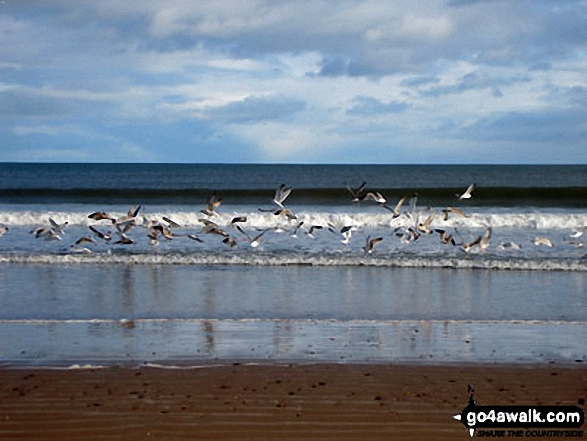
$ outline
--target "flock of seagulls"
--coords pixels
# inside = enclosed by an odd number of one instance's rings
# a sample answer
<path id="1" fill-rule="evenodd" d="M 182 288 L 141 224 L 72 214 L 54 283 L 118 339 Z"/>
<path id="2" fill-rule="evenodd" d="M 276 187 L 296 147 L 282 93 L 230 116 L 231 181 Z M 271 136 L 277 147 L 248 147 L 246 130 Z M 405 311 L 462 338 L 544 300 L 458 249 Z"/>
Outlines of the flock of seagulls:
<path id="1" fill-rule="evenodd" d="M 172 240 L 182 236 L 199 243 L 205 242 L 204 236 L 220 236 L 222 243 L 233 248 L 241 241 L 255 249 L 269 232 L 283 232 L 284 228 L 276 226 L 257 230 L 253 233 L 246 230 L 247 216 L 241 215 L 233 217 L 229 224 L 224 226 L 214 221 L 223 199 L 215 192 L 207 198 L 206 206 L 199 212 L 204 215 L 197 220 L 202 224 L 199 233 L 185 234 L 180 232 L 183 225 L 166 216 L 156 220 L 140 214 L 141 205 L 131 206 L 127 213 L 117 217 L 103 211 L 97 211 L 86 216 L 96 223 L 89 226 L 89 234 L 80 237 L 70 247 L 70 252 L 91 253 L 90 245 L 101 242 L 127 246 L 137 242 L 131 235 L 141 228 L 145 232 L 153 247 L 159 245 L 161 239 Z M 366 182 L 362 182 L 357 188 L 347 187 L 353 205 L 372 201 L 383 209 L 390 212 L 392 221 L 399 218 L 406 220 L 392 230 L 392 235 L 400 238 L 402 242 L 407 244 L 417 241 L 423 236 L 437 236 L 442 244 L 457 247 L 463 252 L 468 253 L 475 249 L 482 252 L 491 245 L 492 227 L 487 225 L 484 234 L 472 237 L 465 237 L 455 226 L 452 232 L 442 228 L 433 228 L 432 224 L 439 211 L 428 207 L 418 209 L 417 205 L 418 193 L 403 195 L 395 205 L 389 205 L 387 199 L 379 191 L 366 191 Z M 343 225 L 340 229 L 328 222 L 326 225 L 314 224 L 309 225 L 284 204 L 292 191 L 292 188 L 282 184 L 275 191 L 271 208 L 258 208 L 259 212 L 270 213 L 274 216 L 284 219 L 290 234 L 294 238 L 303 233 L 312 239 L 318 230 L 326 230 L 336 235 L 343 244 L 348 244 L 358 227 L 351 225 Z M 36 227 L 29 232 L 38 239 L 61 241 L 69 222 L 58 223 L 53 219 L 49 219 L 49 224 Z M 469 216 L 460 208 L 448 206 L 439 210 L 442 220 L 446 222 L 450 217 L 465 218 Z M 384 236 L 372 237 L 368 234 L 362 249 L 367 254 L 372 254 L 377 244 L 384 240 Z M 579 248 L 584 244 L 577 240 L 584 234 L 587 228 L 583 227 L 572 233 L 567 243 Z M 455 195 L 457 200 L 465 200 L 473 198 L 477 186 L 473 182 L 464 192 Z M 522 248 L 522 244 L 515 242 L 503 242 L 498 245 L 498 250 L 518 250 Z M 535 246 L 555 247 L 554 243 L 547 237 L 537 237 L 532 240 Z M 0 225 L 0 238 L 9 231 L 8 227 Z M 106 227 L 113 226 L 114 232 Z M 403 209 L 407 203 L 409 208 Z"/>

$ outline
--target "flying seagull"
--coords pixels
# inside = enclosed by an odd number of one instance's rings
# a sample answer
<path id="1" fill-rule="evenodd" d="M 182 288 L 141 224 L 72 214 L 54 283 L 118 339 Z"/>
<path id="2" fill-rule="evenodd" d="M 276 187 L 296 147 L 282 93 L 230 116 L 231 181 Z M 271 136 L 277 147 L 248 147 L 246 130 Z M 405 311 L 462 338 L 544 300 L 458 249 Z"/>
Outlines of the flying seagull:
<path id="1" fill-rule="evenodd" d="M 366 246 L 363 248 L 366 253 L 371 254 L 373 251 L 374 245 L 383 240 L 382 236 L 377 238 L 372 239 L 369 235 L 366 240 Z"/>
<path id="2" fill-rule="evenodd" d="M 237 223 L 243 223 L 247 222 L 247 216 L 236 216 L 238 217 L 234 217 L 231 221 L 231 225 Z"/>
<path id="3" fill-rule="evenodd" d="M 486 231 L 481 240 L 479 244 L 479 246 L 482 250 L 486 249 L 489 245 L 489 241 L 491 237 L 492 232 L 492 228 L 491 227 L 487 227 Z"/>
<path id="4" fill-rule="evenodd" d="M 173 220 L 165 216 L 163 216 L 162 219 L 171 227 L 179 228 L 182 226 Z"/>
<path id="5" fill-rule="evenodd" d="M 291 186 L 287 188 L 285 184 L 281 184 L 279 188 L 276 189 L 275 195 L 273 201 L 275 204 L 282 208 L 284 208 L 283 203 L 287 197 L 288 197 L 292 190 Z"/>
<path id="6" fill-rule="evenodd" d="M 257 236 L 253 237 L 249 236 L 240 225 L 237 224 L 236 227 L 240 233 L 241 232 L 248 239 L 251 246 L 251 247 L 256 248 L 259 244 L 262 238 L 265 233 L 271 230 L 273 230 L 273 228 L 268 228 L 260 232 Z"/>
<path id="7" fill-rule="evenodd" d="M 353 200 L 352 198 L 353 203 L 357 203 L 361 201 L 363 197 L 362 194 L 365 188 L 366 182 L 367 181 L 363 181 L 358 188 L 354 189 L 353 189 L 348 186 L 346 187 L 349 192 L 353 198 Z"/>
<path id="8" fill-rule="evenodd" d="M 361 199 L 364 200 L 368 200 L 370 199 L 381 205 L 385 204 L 387 202 L 386 198 L 379 192 L 375 191 L 373 192 L 369 192 Z"/>
<path id="9" fill-rule="evenodd" d="M 399 201 L 394 208 L 392 208 L 387 205 L 383 204 L 382 207 L 392 212 L 393 214 L 393 220 L 401 215 L 401 208 L 408 198 L 408 195 L 404 195 Z"/>
<path id="10" fill-rule="evenodd" d="M 449 213 L 455 214 L 464 218 L 468 217 L 463 211 L 457 208 L 451 207 L 446 207 L 446 208 L 442 210 L 443 220 L 447 221 L 449 217 Z"/>
<path id="11" fill-rule="evenodd" d="M 436 211 L 433 211 L 427 218 L 424 222 L 417 225 L 417 229 L 422 232 L 429 234 L 432 234 L 432 230 L 430 227 L 430 225 L 436 214 Z"/>
<path id="12" fill-rule="evenodd" d="M 101 220 L 109 220 L 113 223 L 115 223 L 116 219 L 111 216 L 107 213 L 103 211 L 97 211 L 88 215 L 88 218 L 98 221 Z"/>
<path id="13" fill-rule="evenodd" d="M 543 245 L 550 247 L 551 247 L 555 246 L 553 244 L 548 238 L 544 237 L 536 237 L 533 241 L 536 246 Z"/>
<path id="14" fill-rule="evenodd" d="M 476 184 L 474 183 L 472 183 L 463 194 L 459 195 L 457 194 L 456 196 L 460 199 L 468 199 L 472 197 L 472 193 L 476 190 Z"/>
<path id="15" fill-rule="evenodd" d="M 288 218 L 288 220 L 298 220 L 297 216 L 290 209 L 286 208 L 282 208 L 277 210 L 272 213 L 277 216 L 282 215 Z"/>
<path id="16" fill-rule="evenodd" d="M 456 243 L 452 234 L 448 234 L 445 230 L 441 229 L 435 229 L 434 231 L 440 234 L 440 238 L 442 243 L 445 244 L 451 244 L 456 247 Z"/>
<path id="17" fill-rule="evenodd" d="M 216 192 L 213 193 L 213 194 L 209 196 L 207 200 L 207 204 L 205 209 L 204 209 L 200 211 L 208 216 L 211 216 L 215 214 L 217 209 L 220 205 L 222 201 L 222 198 L 217 196 Z"/>
<path id="18" fill-rule="evenodd" d="M 112 238 L 110 234 L 111 233 L 104 233 L 92 226 L 89 226 L 89 229 L 101 239 L 107 242 L 111 240 Z"/>

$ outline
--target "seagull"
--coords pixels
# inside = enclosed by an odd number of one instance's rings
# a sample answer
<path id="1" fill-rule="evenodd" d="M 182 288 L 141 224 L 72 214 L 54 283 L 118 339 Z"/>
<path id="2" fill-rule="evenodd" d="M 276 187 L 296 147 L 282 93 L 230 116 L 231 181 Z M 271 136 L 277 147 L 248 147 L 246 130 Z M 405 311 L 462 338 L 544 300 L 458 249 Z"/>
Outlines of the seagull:
<path id="1" fill-rule="evenodd" d="M 44 236 L 46 241 L 52 240 L 56 240 L 61 241 L 62 239 L 61 235 L 52 230 L 48 230 L 50 231 Z"/>
<path id="2" fill-rule="evenodd" d="M 76 241 L 75 244 L 78 245 L 85 243 L 96 243 L 95 239 L 89 236 L 83 236 Z"/>
<path id="3" fill-rule="evenodd" d="M 497 248 L 503 251 L 504 250 L 510 249 L 515 250 L 519 250 L 523 247 L 521 245 L 515 242 L 502 242 Z"/>
<path id="4" fill-rule="evenodd" d="M 169 218 L 165 216 L 163 216 L 162 219 L 164 221 L 171 227 L 177 228 L 181 228 L 181 225 Z"/>
<path id="5" fill-rule="evenodd" d="M 35 237 L 38 238 L 43 235 L 48 233 L 49 229 L 42 227 L 35 227 L 34 229 L 29 232 L 29 234 L 35 234 Z"/>
<path id="6" fill-rule="evenodd" d="M 196 235 L 194 234 L 188 234 L 187 237 L 192 240 L 199 242 L 199 243 L 203 243 L 204 241 Z"/>
<path id="7" fill-rule="evenodd" d="M 63 233 L 68 224 L 68 221 L 63 222 L 65 223 L 59 224 L 51 218 L 49 220 L 52 226 L 51 231 L 55 232 L 54 233 L 59 235 Z"/>
<path id="8" fill-rule="evenodd" d="M 405 230 L 403 234 L 400 234 L 403 243 L 410 243 L 411 241 L 415 241 L 419 239 L 420 235 L 416 228 L 410 227 Z"/>
<path id="9" fill-rule="evenodd" d="M 269 231 L 275 229 L 273 228 L 268 228 L 262 231 L 256 236 L 253 238 L 246 233 L 239 225 L 236 225 L 237 229 L 249 240 L 251 247 L 256 248 L 259 244 L 264 234 Z"/>
<path id="10" fill-rule="evenodd" d="M 150 233 L 156 236 L 158 232 L 159 233 L 166 239 L 168 240 L 172 240 L 175 236 L 171 229 L 162 225 L 158 224 L 153 226 L 150 229 Z"/>
<path id="11" fill-rule="evenodd" d="M 491 237 L 492 232 L 492 228 L 491 227 L 487 227 L 486 231 L 481 240 L 479 244 L 479 246 L 481 249 L 482 250 L 486 249 L 489 245 L 489 241 Z"/>
<path id="12" fill-rule="evenodd" d="M 348 244 L 351 238 L 352 234 L 352 232 L 356 230 L 357 229 L 353 226 L 344 226 L 339 230 L 333 225 L 329 223 L 328 226 L 328 230 L 333 233 L 341 237 L 341 241 L 344 245 Z"/>
<path id="13" fill-rule="evenodd" d="M 131 223 L 135 225 L 138 225 L 143 222 L 143 221 L 142 217 L 140 222 L 137 221 L 137 216 L 141 208 L 141 205 L 136 206 L 132 205 L 126 215 L 123 216 L 115 220 L 115 223 L 118 225 Z"/>
<path id="14" fill-rule="evenodd" d="M 375 191 L 376 192 L 369 192 L 365 195 L 363 196 L 361 200 L 368 200 L 370 199 L 381 205 L 385 204 L 387 201 L 385 197 L 380 193 Z"/>
<path id="15" fill-rule="evenodd" d="M 404 195 L 399 201 L 393 209 L 387 205 L 382 205 L 383 208 L 387 209 L 393 213 L 393 220 L 401 215 L 401 209 L 403 205 L 408 198 L 408 195 Z"/>
<path id="16" fill-rule="evenodd" d="M 352 234 L 352 232 L 355 228 L 352 226 L 343 226 L 340 231 L 340 235 L 341 234 L 343 238 L 341 241 L 344 245 L 348 244 L 351 238 Z"/>
<path id="17" fill-rule="evenodd" d="M 247 222 L 247 216 L 236 216 L 238 217 L 234 217 L 231 221 L 231 225 L 237 223 L 243 223 Z"/>
<path id="18" fill-rule="evenodd" d="M 474 183 L 472 183 L 463 194 L 459 195 L 457 194 L 456 196 L 460 199 L 468 199 L 472 197 L 472 193 L 476 190 L 476 184 Z"/>
<path id="19" fill-rule="evenodd" d="M 440 238 L 442 243 L 445 244 L 451 244 L 455 247 L 456 243 L 452 234 L 448 234 L 445 230 L 441 229 L 435 229 L 434 231 L 440 234 Z"/>
<path id="20" fill-rule="evenodd" d="M 98 212 L 91 213 L 88 217 L 89 218 L 97 221 L 102 220 L 109 220 L 113 223 L 115 223 L 116 219 L 111 216 L 107 213 L 102 211 L 98 211 Z"/>
<path id="21" fill-rule="evenodd" d="M 565 241 L 565 243 L 572 246 L 576 248 L 582 248 L 584 247 L 584 243 L 583 242 L 573 241 Z"/>
<path id="22" fill-rule="evenodd" d="M 461 250 L 467 253 L 475 246 L 479 245 L 483 238 L 482 236 L 479 236 L 476 238 L 471 242 L 467 243 L 463 241 L 461 244 Z"/>
<path id="23" fill-rule="evenodd" d="M 5 233 L 9 231 L 9 228 L 3 225 L 0 225 L 0 237 L 2 237 Z"/>
<path id="24" fill-rule="evenodd" d="M 49 219 L 51 224 L 50 228 L 41 227 L 37 227 L 30 231 L 30 234 L 35 234 L 35 238 L 43 238 L 46 240 L 62 240 L 61 236 L 63 233 L 65 228 L 68 224 L 68 222 L 64 222 L 63 224 L 59 224 L 52 219 Z"/>
<path id="25" fill-rule="evenodd" d="M 154 246 L 158 246 L 159 244 L 159 240 L 158 231 L 152 227 L 151 227 L 147 236 L 151 241 L 151 244 Z"/>
<path id="26" fill-rule="evenodd" d="M 134 244 L 134 241 L 123 233 L 119 232 L 117 232 L 119 235 L 120 239 L 113 243 L 116 244 L 129 245 Z"/>
<path id="27" fill-rule="evenodd" d="M 575 238 L 581 237 L 584 233 L 587 228 L 587 227 L 583 227 L 576 229 L 576 231 L 575 231 L 569 235 L 570 237 Z"/>
<path id="28" fill-rule="evenodd" d="M 126 235 L 126 233 L 132 230 L 135 224 L 129 222 L 129 223 L 120 224 L 116 224 L 116 233 L 120 238 L 113 244 L 120 244 L 127 245 L 134 244 L 134 242 L 131 238 Z"/>
<path id="29" fill-rule="evenodd" d="M 230 235 L 225 231 L 217 224 L 216 223 L 206 219 L 197 219 L 205 225 L 202 229 L 203 234 L 204 233 L 213 234 L 223 235 L 221 236 L 227 237 Z"/>
<path id="30" fill-rule="evenodd" d="M 219 207 L 222 201 L 222 198 L 217 196 L 216 192 L 215 192 L 207 198 L 207 203 L 206 208 L 203 210 L 200 211 L 208 216 L 213 216 L 216 212 L 215 210 Z"/>
<path id="31" fill-rule="evenodd" d="M 533 241 L 536 246 L 543 245 L 550 247 L 551 247 L 555 246 L 553 244 L 548 238 L 544 237 L 536 237 Z"/>
<path id="32" fill-rule="evenodd" d="M 300 228 L 304 225 L 304 221 L 300 221 L 296 226 L 292 232 L 290 236 L 296 238 L 297 237 L 297 233 Z"/>
<path id="33" fill-rule="evenodd" d="M 219 225 L 212 221 L 207 219 L 201 218 L 197 220 L 202 223 L 207 227 L 220 228 Z"/>
<path id="34" fill-rule="evenodd" d="M 82 247 L 74 245 L 71 245 L 70 247 L 70 251 L 71 253 L 82 254 L 91 254 L 92 252 L 91 250 L 86 247 Z"/>
<path id="35" fill-rule="evenodd" d="M 291 186 L 287 188 L 285 184 L 281 184 L 279 188 L 276 189 L 275 195 L 273 201 L 275 204 L 282 208 L 284 208 L 283 203 L 287 197 L 288 197 L 292 190 Z"/>
<path id="36" fill-rule="evenodd" d="M 223 243 L 231 247 L 233 247 L 237 245 L 237 239 L 233 237 L 227 237 L 223 239 Z"/>
<path id="37" fill-rule="evenodd" d="M 282 215 L 287 217 L 289 221 L 290 220 L 298 220 L 297 216 L 291 210 L 287 208 L 283 208 L 273 212 L 273 214 L 277 216 Z"/>
<path id="38" fill-rule="evenodd" d="M 125 234 L 132 230 L 134 228 L 135 224 L 131 222 L 127 222 L 127 223 L 120 224 L 116 224 L 117 235 L 118 234 Z"/>
<path id="39" fill-rule="evenodd" d="M 449 213 L 452 213 L 465 218 L 468 217 L 463 211 L 457 208 L 452 207 L 448 207 L 442 210 L 443 220 L 447 221 L 449 217 Z"/>
<path id="40" fill-rule="evenodd" d="M 366 240 L 366 245 L 363 249 L 366 253 L 371 254 L 373 251 L 374 245 L 383 240 L 382 236 L 377 238 L 372 239 L 369 235 Z"/>
<path id="41" fill-rule="evenodd" d="M 423 223 L 418 224 L 417 229 L 422 232 L 429 234 L 432 234 L 432 230 L 430 227 L 430 225 L 436 214 L 436 211 L 433 211 Z"/>
<path id="42" fill-rule="evenodd" d="M 357 203 L 361 201 L 363 198 L 362 194 L 365 188 L 366 182 L 367 181 L 363 181 L 358 188 L 354 189 L 350 188 L 347 184 L 347 189 L 352 196 L 354 198 L 352 199 L 353 203 Z"/>
<path id="43" fill-rule="evenodd" d="M 94 227 L 93 226 L 89 226 L 89 229 L 101 239 L 107 242 L 109 242 L 112 238 L 109 232 L 108 233 L 104 233 L 100 231 Z"/>
<path id="44" fill-rule="evenodd" d="M 317 230 L 325 228 L 321 225 L 312 225 L 307 233 L 308 236 L 312 238 L 314 238 L 313 233 L 316 229 Z"/>
<path id="45" fill-rule="evenodd" d="M 479 245 L 482 240 L 484 236 L 479 236 L 474 239 L 470 242 L 465 241 L 456 228 L 455 227 L 455 232 L 459 237 L 461 240 L 461 250 L 467 253 L 475 246 Z"/>
<path id="46" fill-rule="evenodd" d="M 412 196 L 409 201 L 410 209 L 410 213 L 414 213 L 416 211 L 416 207 L 419 194 L 416 191 Z"/>

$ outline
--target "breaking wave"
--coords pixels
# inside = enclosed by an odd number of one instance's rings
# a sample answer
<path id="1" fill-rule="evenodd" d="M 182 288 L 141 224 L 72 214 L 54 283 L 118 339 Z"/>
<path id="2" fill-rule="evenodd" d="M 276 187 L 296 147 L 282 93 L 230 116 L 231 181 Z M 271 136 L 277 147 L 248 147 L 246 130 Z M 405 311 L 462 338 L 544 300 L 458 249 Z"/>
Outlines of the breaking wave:
<path id="1" fill-rule="evenodd" d="M 542 211 L 511 211 L 504 212 L 481 210 L 468 210 L 466 218 L 452 215 L 447 221 L 443 221 L 439 208 L 431 225 L 436 228 L 460 226 L 475 228 L 483 228 L 487 227 L 555 230 L 574 229 L 587 226 L 587 213 L 575 211 L 546 212 Z M 296 213 L 299 220 L 308 225 L 323 225 L 332 224 L 336 226 L 352 225 L 358 228 L 367 227 L 394 227 L 402 225 L 413 225 L 416 219 L 414 215 L 403 215 L 395 219 L 387 210 L 371 207 L 368 211 L 308 211 Z M 109 221 L 97 222 L 88 218 L 88 212 L 49 211 L 45 212 L 31 211 L 0 211 L 0 224 L 8 226 L 25 226 L 48 225 L 51 218 L 59 223 L 68 222 L 69 226 L 109 225 Z M 234 216 L 247 215 L 247 227 L 264 228 L 287 225 L 295 226 L 296 222 L 288 221 L 285 217 L 258 211 L 234 212 L 224 212 L 209 218 L 222 226 L 229 225 Z M 158 212 L 148 213 L 138 219 L 144 223 L 148 220 L 157 220 L 161 222 L 163 217 L 168 217 L 184 227 L 202 227 L 200 219 L 208 217 L 197 211 L 175 211 L 170 213 Z M 121 212 L 110 212 L 113 217 L 120 217 L 126 214 Z M 419 216 L 421 223 L 431 212 Z"/>
<path id="2" fill-rule="evenodd" d="M 138 265 L 143 264 L 154 265 L 237 265 L 260 266 L 317 266 L 321 267 L 344 266 L 358 266 L 400 268 L 431 268 L 464 269 L 519 270 L 564 271 L 587 271 L 587 258 L 547 258 L 493 257 L 470 255 L 463 257 L 425 256 L 407 256 L 403 254 L 382 257 L 347 255 L 341 255 L 337 253 L 306 254 L 302 255 L 295 253 L 239 253 L 208 252 L 204 253 L 168 253 L 162 254 L 98 253 L 85 255 L 77 254 L 8 254 L 0 255 L 0 263 L 39 264 L 129 264 Z"/>

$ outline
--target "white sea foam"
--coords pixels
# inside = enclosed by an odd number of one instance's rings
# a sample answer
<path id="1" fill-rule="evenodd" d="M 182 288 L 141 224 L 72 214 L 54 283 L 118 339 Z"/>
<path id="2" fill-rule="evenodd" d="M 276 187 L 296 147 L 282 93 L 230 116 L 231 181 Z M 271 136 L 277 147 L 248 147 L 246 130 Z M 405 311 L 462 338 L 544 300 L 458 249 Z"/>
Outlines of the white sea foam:
<path id="1" fill-rule="evenodd" d="M 0 255 L 0 263 L 37 264 L 146 264 L 169 265 L 238 265 L 261 266 L 360 266 L 406 268 L 441 268 L 466 269 L 523 270 L 572 271 L 587 271 L 587 259 L 557 258 L 492 258 L 485 256 L 446 257 L 440 256 L 409 256 L 402 254 L 380 257 L 332 254 L 326 255 L 321 254 L 303 255 L 293 253 L 283 254 L 258 253 L 236 254 L 223 253 L 171 254 L 104 254 L 87 255 L 71 254 L 60 255 L 52 254 L 10 254 Z"/>
<path id="2" fill-rule="evenodd" d="M 414 326 L 450 324 L 455 325 L 520 325 L 529 326 L 533 325 L 572 326 L 587 326 L 587 321 L 581 320 L 534 320 L 512 319 L 501 320 L 487 319 L 420 319 L 347 319 L 338 319 L 330 318 L 326 319 L 310 318 L 212 318 L 138 318 L 132 320 L 137 324 L 155 325 L 166 324 L 192 324 L 199 325 L 205 323 L 235 325 L 245 325 L 249 323 L 264 324 L 285 324 L 290 325 L 295 324 L 325 326 L 372 326 L 377 325 Z M 108 325 L 118 325 L 121 321 L 117 319 L 78 319 L 74 320 L 68 319 L 0 319 L 0 325 L 85 325 L 92 325 L 98 323 Z"/>
<path id="3" fill-rule="evenodd" d="M 442 228 L 458 226 L 474 228 L 482 228 L 489 226 L 496 228 L 510 228 L 560 230 L 579 228 L 587 225 L 587 212 L 563 211 L 556 212 L 509 210 L 500 212 L 490 211 L 477 211 L 469 210 L 467 218 L 452 216 L 446 222 L 438 212 L 431 225 L 435 228 Z M 300 221 L 304 221 L 305 226 L 333 224 L 338 227 L 352 225 L 358 228 L 393 227 L 404 225 L 411 225 L 416 221 L 414 216 L 404 215 L 394 219 L 388 211 L 376 212 L 337 211 L 301 212 L 297 214 Z M 69 226 L 110 225 L 109 221 L 95 221 L 88 218 L 88 212 L 75 212 L 53 211 L 44 212 L 28 211 L 1 211 L 0 216 L 0 224 L 16 227 L 17 226 L 30 227 L 38 225 L 48 225 L 53 218 L 57 223 L 68 222 Z M 287 225 L 293 227 L 297 222 L 288 220 L 281 216 L 276 216 L 272 213 L 253 211 L 248 213 L 238 212 L 227 212 L 209 218 L 222 226 L 227 226 L 236 215 L 246 215 L 248 219 L 246 225 L 250 228 L 264 228 Z M 148 220 L 162 221 L 165 216 L 186 227 L 202 227 L 201 219 L 207 217 L 201 213 L 176 211 L 167 213 L 160 212 L 145 214 Z M 126 213 L 112 212 L 111 216 L 120 217 Z M 421 223 L 429 213 L 420 216 Z"/>

